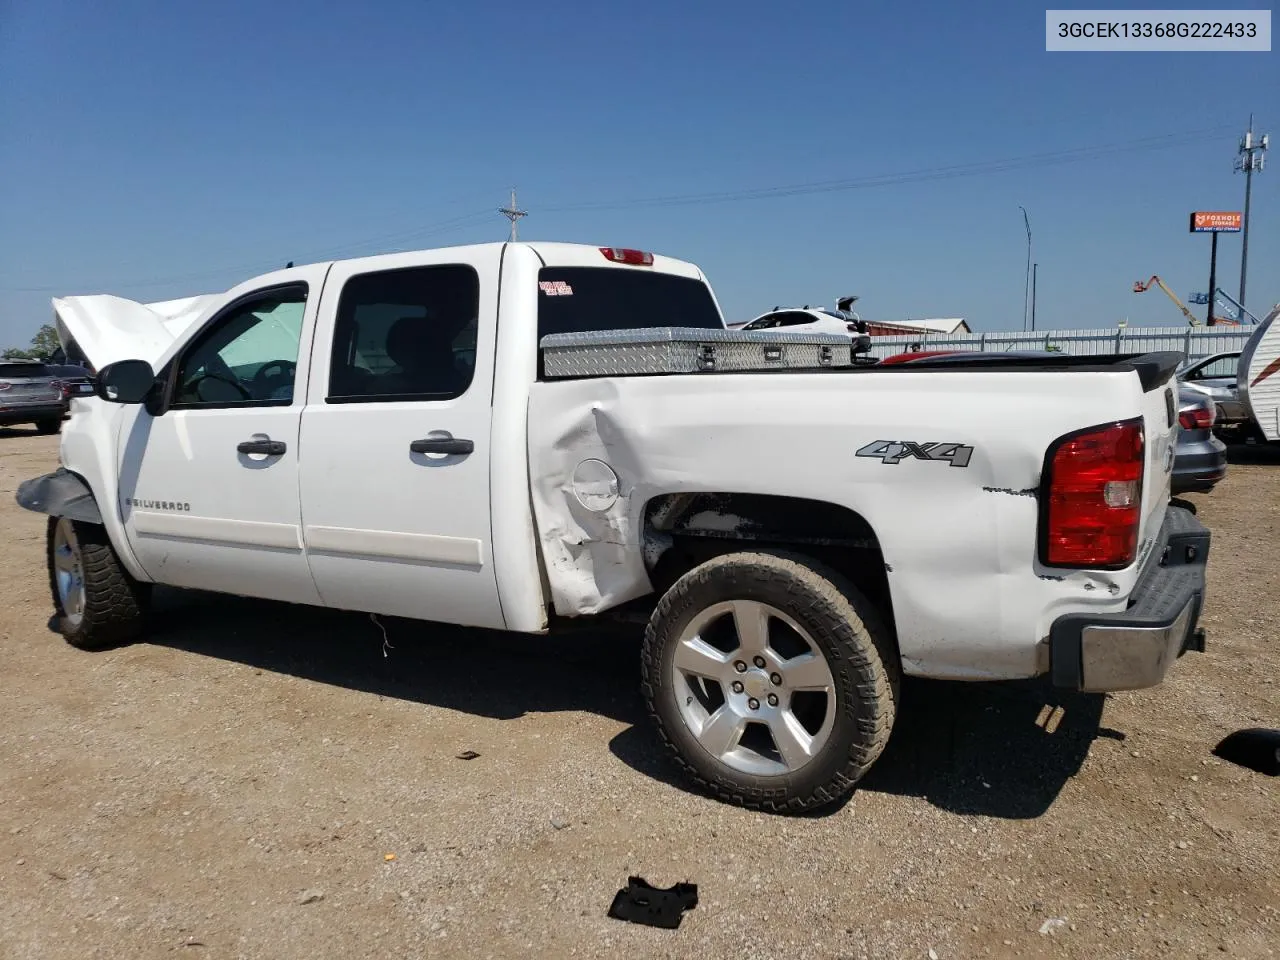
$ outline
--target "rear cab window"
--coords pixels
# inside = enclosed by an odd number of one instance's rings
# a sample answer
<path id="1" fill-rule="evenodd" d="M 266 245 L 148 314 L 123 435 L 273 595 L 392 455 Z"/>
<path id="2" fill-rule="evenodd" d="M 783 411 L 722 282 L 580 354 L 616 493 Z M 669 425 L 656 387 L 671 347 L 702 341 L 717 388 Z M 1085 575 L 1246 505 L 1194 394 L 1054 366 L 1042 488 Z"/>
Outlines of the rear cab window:
<path id="1" fill-rule="evenodd" d="M 538 339 L 553 334 L 586 333 L 622 329 L 647 329 L 663 327 L 687 327 L 705 329 L 723 329 L 722 317 L 707 284 L 698 279 L 647 270 L 612 267 L 567 267 L 543 267 L 539 272 L 538 313 Z"/>

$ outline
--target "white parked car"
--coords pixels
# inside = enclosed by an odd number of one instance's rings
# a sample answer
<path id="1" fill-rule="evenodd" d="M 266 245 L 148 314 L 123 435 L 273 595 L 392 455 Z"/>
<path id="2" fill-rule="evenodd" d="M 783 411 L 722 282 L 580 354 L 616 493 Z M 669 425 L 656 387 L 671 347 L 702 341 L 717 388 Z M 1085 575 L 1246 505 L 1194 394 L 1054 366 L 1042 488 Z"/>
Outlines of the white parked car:
<path id="1" fill-rule="evenodd" d="M 1172 372 L 1180 356 L 1014 358 L 825 369 L 638 374 L 592 371 L 547 377 L 545 335 L 681 327 L 716 331 L 708 351 L 731 339 L 707 281 L 696 265 L 637 251 L 533 241 L 430 250 L 287 268 L 161 312 L 111 296 L 54 300 L 57 327 L 98 369 L 95 396 L 72 398 L 57 471 L 21 484 L 18 503 L 47 515 L 48 568 L 58 628 L 74 646 L 95 649 L 143 632 L 153 583 L 530 634 L 530 645 L 562 619 L 638 611 L 648 619 L 638 679 L 662 739 L 689 777 L 722 800 L 776 812 L 810 809 L 845 795 L 881 755 L 896 720 L 901 675 L 985 681 L 1045 676 L 1065 688 L 1104 691 L 1156 685 L 1181 653 L 1197 648 L 1209 535 L 1190 512 L 1169 505 L 1177 424 Z"/>
<path id="2" fill-rule="evenodd" d="M 742 324 L 732 324 L 732 328 L 750 331 L 759 330 L 785 330 L 796 332 L 836 334 L 854 337 L 854 353 L 864 353 L 870 351 L 870 339 L 866 332 L 866 325 L 858 316 L 847 309 L 855 298 L 845 298 L 835 310 L 820 307 L 776 308 Z"/>

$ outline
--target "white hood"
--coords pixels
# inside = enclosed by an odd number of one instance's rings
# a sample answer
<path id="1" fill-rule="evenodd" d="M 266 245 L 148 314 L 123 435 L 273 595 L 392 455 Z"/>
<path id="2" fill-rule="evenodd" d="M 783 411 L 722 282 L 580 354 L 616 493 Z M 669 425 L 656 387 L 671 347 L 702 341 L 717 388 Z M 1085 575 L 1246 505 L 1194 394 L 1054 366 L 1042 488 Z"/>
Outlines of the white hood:
<path id="1" fill-rule="evenodd" d="M 124 359 L 141 359 L 155 365 L 173 341 L 192 325 L 213 304 L 223 295 L 207 294 L 173 300 L 145 304 L 110 295 L 73 296 L 52 299 L 58 336 L 65 350 L 73 338 L 86 359 L 96 368 Z"/>

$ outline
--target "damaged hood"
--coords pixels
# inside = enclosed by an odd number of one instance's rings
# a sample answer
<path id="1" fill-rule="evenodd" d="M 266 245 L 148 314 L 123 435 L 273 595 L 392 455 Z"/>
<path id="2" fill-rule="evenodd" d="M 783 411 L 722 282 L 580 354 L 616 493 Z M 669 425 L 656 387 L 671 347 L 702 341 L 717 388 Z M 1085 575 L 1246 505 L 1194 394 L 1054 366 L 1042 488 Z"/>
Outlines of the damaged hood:
<path id="1" fill-rule="evenodd" d="M 146 304 L 111 295 L 74 296 L 52 299 L 56 330 L 65 351 L 73 339 L 80 352 L 97 369 L 116 361 L 127 359 L 142 359 L 155 366 L 168 347 L 215 303 L 223 297 L 219 294 L 207 294 Z"/>

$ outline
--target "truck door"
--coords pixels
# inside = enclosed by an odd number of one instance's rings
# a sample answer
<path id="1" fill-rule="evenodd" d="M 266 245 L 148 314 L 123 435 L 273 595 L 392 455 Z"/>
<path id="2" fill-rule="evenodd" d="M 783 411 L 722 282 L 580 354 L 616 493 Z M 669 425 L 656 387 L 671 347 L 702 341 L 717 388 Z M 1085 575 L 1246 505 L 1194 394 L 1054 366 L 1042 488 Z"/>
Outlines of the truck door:
<path id="1" fill-rule="evenodd" d="M 119 441 L 120 508 L 129 542 L 141 566 L 160 583 L 310 604 L 320 603 L 303 551 L 298 491 L 298 435 L 316 307 L 327 265 L 281 272 L 278 283 L 250 291 L 221 309 L 161 370 L 168 373 L 165 400 L 155 416 L 142 406 L 131 407 Z"/>
<path id="2" fill-rule="evenodd" d="M 317 327 L 316 363 L 301 424 L 301 498 L 304 536 L 311 571 L 326 606 L 489 628 L 504 627 L 491 551 L 490 500 L 490 423 L 500 258 L 496 250 L 473 252 L 455 250 L 393 255 L 335 265 L 329 277 Z"/>

